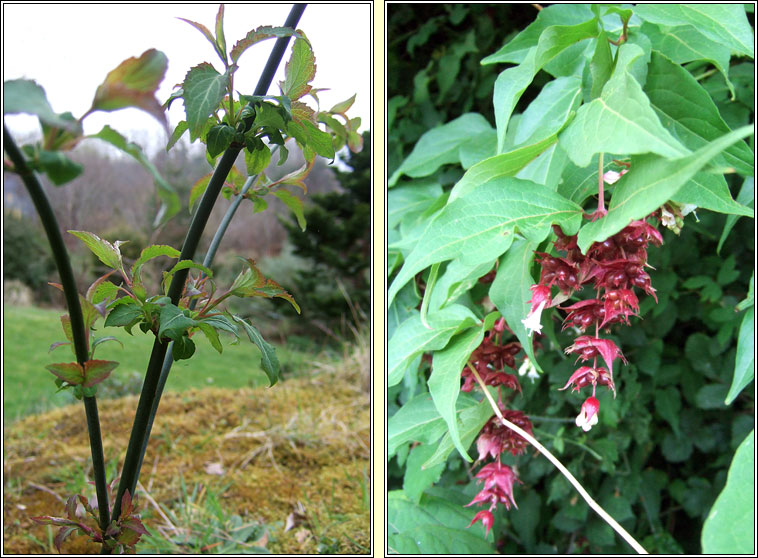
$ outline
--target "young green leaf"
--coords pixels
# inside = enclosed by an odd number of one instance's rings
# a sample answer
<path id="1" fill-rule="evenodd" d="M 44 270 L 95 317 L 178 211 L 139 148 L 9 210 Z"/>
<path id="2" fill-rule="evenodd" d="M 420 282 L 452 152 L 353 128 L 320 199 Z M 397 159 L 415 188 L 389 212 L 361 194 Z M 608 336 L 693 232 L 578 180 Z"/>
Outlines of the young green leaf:
<path id="1" fill-rule="evenodd" d="M 171 135 L 167 144 L 166 149 L 167 152 L 174 146 L 188 129 L 188 125 L 186 121 L 182 120 L 177 125 Z"/>
<path id="2" fill-rule="evenodd" d="M 191 358 L 195 352 L 196 348 L 195 343 L 185 335 L 178 335 L 174 340 L 172 351 L 172 356 L 175 361 L 177 361 Z"/>
<path id="3" fill-rule="evenodd" d="M 113 111 L 128 107 L 140 108 L 153 116 L 167 128 L 167 120 L 163 108 L 155 97 L 155 93 L 163 79 L 168 65 L 168 58 L 161 52 L 154 49 L 149 49 L 138 58 L 133 57 L 126 60 L 108 74 L 104 82 L 98 87 L 91 107 L 88 113 L 98 110 L 107 111 Z"/>
<path id="4" fill-rule="evenodd" d="M 226 43 L 223 28 L 224 8 L 224 4 L 220 4 L 219 9 L 216 16 L 215 25 L 216 39 L 214 43 L 219 53 L 223 53 L 222 59 L 227 66 L 226 51 Z"/>
<path id="5" fill-rule="evenodd" d="M 55 151 L 39 150 L 36 154 L 36 158 L 31 162 L 34 169 L 45 173 L 52 182 L 57 186 L 62 185 L 72 180 L 80 175 L 84 169 L 83 165 L 76 163 L 59 151 Z"/>
<path id="6" fill-rule="evenodd" d="M 225 315 L 217 315 L 204 318 L 199 322 L 211 325 L 214 329 L 226 331 L 235 335 L 238 336 L 238 330 L 237 326 L 232 323 Z"/>
<path id="7" fill-rule="evenodd" d="M 246 262 L 249 268 L 238 275 L 233 284 L 230 290 L 233 295 L 241 297 L 260 297 L 271 298 L 276 297 L 285 299 L 300 313 L 299 305 L 295 301 L 293 297 L 276 282 L 270 279 L 265 278 L 255 264 L 254 260 L 248 259 Z"/>
<path id="8" fill-rule="evenodd" d="M 213 173 L 209 173 L 196 181 L 193 185 L 190 191 L 189 204 L 189 209 L 190 213 L 192 212 L 194 205 L 203 195 L 208 186 Z"/>
<path id="9" fill-rule="evenodd" d="M 175 259 L 180 257 L 180 252 L 171 246 L 165 245 L 151 245 L 142 250 L 139 257 L 133 265 L 131 271 L 133 278 L 134 284 L 141 284 L 141 269 L 144 264 L 153 259 L 162 256 L 164 256 Z"/>
<path id="10" fill-rule="evenodd" d="M 143 313 L 140 307 L 135 304 L 122 304 L 113 308 L 108 315 L 104 324 L 105 327 L 120 327 L 133 326 L 143 318 Z"/>
<path id="11" fill-rule="evenodd" d="M 189 126 L 191 142 L 200 137 L 204 130 L 209 117 L 217 110 L 226 93 L 229 78 L 227 74 L 219 74 L 209 63 L 202 63 L 189 70 L 185 77 L 183 84 L 186 121 Z"/>
<path id="12" fill-rule="evenodd" d="M 88 248 L 95 254 L 102 263 L 111 268 L 118 270 L 122 268 L 122 261 L 120 251 L 118 246 L 124 242 L 118 240 L 113 244 L 105 240 L 90 232 L 84 231 L 69 230 L 68 232 L 83 241 Z"/>
<path id="13" fill-rule="evenodd" d="M 749 307 L 741 323 L 737 345 L 737 351 L 733 376 L 731 386 L 725 400 L 725 404 L 731 404 L 739 394 L 750 382 L 754 380 L 755 370 L 755 358 L 754 354 L 755 342 L 754 319 L 753 307 Z"/>
<path id="14" fill-rule="evenodd" d="M 247 172 L 248 176 L 253 176 L 263 172 L 269 164 L 271 159 L 271 150 L 261 142 L 261 145 L 253 150 L 246 149 L 244 154 Z"/>
<path id="15" fill-rule="evenodd" d="M 303 204 L 302 200 L 287 190 L 279 189 L 272 193 L 281 200 L 292 212 L 295 216 L 302 231 L 306 231 L 306 222 L 303 210 Z"/>
<path id="16" fill-rule="evenodd" d="M 328 112 L 332 114 L 344 114 L 354 104 L 356 97 L 356 93 L 352 97 L 333 106 Z"/>
<path id="17" fill-rule="evenodd" d="M 189 328 L 198 324 L 195 320 L 186 316 L 182 310 L 173 304 L 167 303 L 161 308 L 160 315 L 160 326 L 158 334 L 158 338 L 168 337 L 176 342 L 182 337 Z"/>
<path id="18" fill-rule="evenodd" d="M 234 140 L 237 131 L 231 126 L 224 124 L 211 127 L 206 136 L 206 142 L 208 154 L 212 157 L 215 157 L 225 151 L 231 144 Z"/>
<path id="19" fill-rule="evenodd" d="M 202 24 L 183 18 L 177 18 L 189 24 L 194 27 L 203 34 L 210 43 L 225 65 L 227 64 L 225 49 L 225 45 L 222 49 L 219 44 L 207 27 Z M 222 24 L 223 16 L 223 4 L 222 4 L 217 15 L 216 22 L 217 30 L 219 25 Z M 221 23 L 219 21 L 219 16 L 221 16 Z M 223 38 L 223 31 L 222 33 L 222 40 Z"/>
<path id="20" fill-rule="evenodd" d="M 219 336 L 216 330 L 209 324 L 203 321 L 199 321 L 197 325 L 209 341 L 213 347 L 221 355 L 223 348 L 220 341 Z"/>
<path id="21" fill-rule="evenodd" d="M 232 318 L 243 326 L 251 342 L 257 345 L 261 352 L 261 365 L 270 382 L 270 387 L 274 385 L 280 378 L 280 365 L 274 349 L 271 345 L 264 340 L 259 331 L 245 320 L 237 316 Z"/>

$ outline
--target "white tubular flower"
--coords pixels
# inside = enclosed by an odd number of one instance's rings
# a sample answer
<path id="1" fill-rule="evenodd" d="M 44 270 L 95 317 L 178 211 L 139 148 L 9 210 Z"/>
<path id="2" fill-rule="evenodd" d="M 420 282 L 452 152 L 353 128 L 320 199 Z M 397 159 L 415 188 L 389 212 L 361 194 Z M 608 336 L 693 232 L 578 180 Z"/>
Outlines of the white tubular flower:
<path id="1" fill-rule="evenodd" d="M 533 383 L 535 379 L 539 378 L 539 375 L 534 365 L 527 356 L 525 357 L 523 362 L 518 371 L 519 375 L 522 376 L 526 375 L 531 381 Z"/>
<path id="2" fill-rule="evenodd" d="M 536 331 L 538 334 L 541 333 L 542 326 L 540 322 L 542 312 L 548 301 L 544 300 L 539 303 L 539 304 L 535 310 L 530 312 L 525 319 L 520 320 L 527 330 L 528 336 L 531 336 L 532 332 Z"/>

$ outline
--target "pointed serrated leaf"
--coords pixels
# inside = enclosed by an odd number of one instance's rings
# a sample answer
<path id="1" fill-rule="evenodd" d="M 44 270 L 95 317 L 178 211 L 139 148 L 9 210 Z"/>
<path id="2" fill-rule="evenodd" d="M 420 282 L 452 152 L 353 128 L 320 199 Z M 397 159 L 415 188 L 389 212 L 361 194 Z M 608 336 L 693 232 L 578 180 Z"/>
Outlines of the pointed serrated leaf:
<path id="1" fill-rule="evenodd" d="M 236 135 L 236 130 L 231 126 L 224 124 L 214 126 L 207 132 L 206 139 L 206 144 L 208 153 L 211 157 L 215 157 L 225 151 L 230 146 Z"/>
<path id="2" fill-rule="evenodd" d="M 111 310 L 106 319 L 104 325 L 106 327 L 110 327 L 112 326 L 119 327 L 132 325 L 143 318 L 143 311 L 135 304 L 123 304 L 115 307 Z"/>
<path id="3" fill-rule="evenodd" d="M 112 244 L 106 240 L 102 239 L 96 235 L 87 231 L 68 230 L 68 232 L 81 240 L 98 258 L 105 265 L 113 269 L 120 269 L 122 264 L 120 251 L 116 245 Z"/>
<path id="4" fill-rule="evenodd" d="M 72 385 L 82 384 L 84 381 L 84 376 L 82 367 L 77 363 L 58 363 L 54 364 L 46 365 L 46 369 L 62 380 Z"/>
<path id="5" fill-rule="evenodd" d="M 182 337 L 189 328 L 197 324 L 195 320 L 184 315 L 183 311 L 175 305 L 169 303 L 164 305 L 161 309 L 160 316 L 160 326 L 158 334 L 158 338 L 167 337 L 175 341 Z"/>
<path id="6" fill-rule="evenodd" d="M 730 145 L 754 132 L 753 126 L 745 126 L 713 141 L 691 154 L 677 159 L 667 159 L 654 155 L 641 155 L 632 158 L 632 170 L 618 182 L 605 217 L 584 225 L 578 235 L 578 246 L 584 254 L 593 242 L 600 242 L 624 228 L 633 220 L 644 218 L 674 196 L 680 188 L 716 155 Z"/>
<path id="7" fill-rule="evenodd" d="M 541 242 L 549 233 L 552 224 L 560 224 L 566 234 L 575 234 L 581 224 L 582 208 L 546 187 L 532 182 L 515 178 L 497 178 L 477 187 L 466 195 L 451 202 L 428 224 L 417 244 L 408 256 L 389 289 L 387 302 L 391 303 L 398 291 L 418 272 L 435 263 L 459 258 L 464 262 L 478 262 L 488 259 L 494 260 L 507 250 L 513 241 L 515 232 L 519 232 L 532 242 Z"/>
<path id="8" fill-rule="evenodd" d="M 218 334 L 214 328 L 209 324 L 203 321 L 197 323 L 197 325 L 209 341 L 213 347 L 217 352 L 221 354 L 223 350 Z"/>
<path id="9" fill-rule="evenodd" d="M 315 76 L 316 70 L 315 57 L 308 41 L 297 37 L 293 45 L 291 57 L 285 66 L 285 80 L 279 83 L 282 94 L 287 96 L 293 101 L 297 100 L 304 96 L 310 91 L 312 87 L 310 83 Z"/>
<path id="10" fill-rule="evenodd" d="M 233 62 L 236 63 L 245 50 L 257 43 L 267 39 L 281 37 L 288 37 L 293 35 L 304 38 L 304 34 L 300 31 L 285 27 L 262 26 L 247 33 L 246 37 L 237 42 L 231 50 L 230 55 Z"/>
<path id="11" fill-rule="evenodd" d="M 84 378 L 83 387 L 90 387 L 105 380 L 118 365 L 119 362 L 99 360 L 88 360 L 84 366 Z"/>
<path id="12" fill-rule="evenodd" d="M 191 142 L 200 137 L 204 130 L 209 117 L 217 110 L 226 93 L 228 82 L 228 74 L 219 74 L 209 63 L 202 63 L 189 70 L 182 85 L 184 92 L 184 99 L 186 118 L 190 132 Z"/>
<path id="13" fill-rule="evenodd" d="M 180 258 L 180 252 L 176 249 L 167 245 L 151 245 L 142 250 L 139 257 L 133 265 L 131 270 L 134 282 L 137 283 L 141 283 L 141 269 L 144 264 L 153 259 L 162 256 L 173 258 Z"/>
<path id="14" fill-rule="evenodd" d="M 100 110 L 105 111 L 113 111 L 128 107 L 140 108 L 153 116 L 167 128 L 167 122 L 165 113 L 161 105 L 155 97 L 155 93 L 163 79 L 168 65 L 167 57 L 161 52 L 155 49 L 148 49 L 139 58 L 133 57 L 126 60 L 108 74 L 105 80 L 97 89 L 90 111 Z"/>
<path id="15" fill-rule="evenodd" d="M 245 320 L 237 316 L 233 316 L 233 319 L 242 325 L 246 332 L 251 342 L 257 345 L 262 354 L 261 365 L 270 382 L 270 387 L 274 385 L 280 378 L 280 366 L 274 348 L 264 340 L 259 331 Z"/>

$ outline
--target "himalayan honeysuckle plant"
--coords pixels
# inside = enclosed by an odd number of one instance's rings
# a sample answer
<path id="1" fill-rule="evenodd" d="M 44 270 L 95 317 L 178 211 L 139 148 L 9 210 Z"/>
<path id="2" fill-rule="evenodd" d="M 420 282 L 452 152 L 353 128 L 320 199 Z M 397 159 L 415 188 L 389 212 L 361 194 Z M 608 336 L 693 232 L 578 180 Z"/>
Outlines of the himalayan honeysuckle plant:
<path id="1" fill-rule="evenodd" d="M 650 442 L 631 452 L 633 438 L 649 440 L 650 412 L 643 424 L 627 415 L 647 382 L 652 388 L 656 412 L 667 420 L 663 453 L 668 461 L 686 461 L 681 426 L 692 417 L 683 409 L 679 389 L 688 392 L 698 370 L 682 371 L 682 387 L 656 388 L 663 375 L 641 380 L 639 370 L 658 370 L 665 349 L 663 317 L 676 298 L 677 275 L 651 262 L 668 262 L 692 229 L 701 234 L 712 213 L 727 215 L 717 250 L 722 248 L 738 216 L 753 217 L 754 126 L 728 125 L 741 120 L 723 107 L 741 97 L 752 110 L 752 80 L 746 94 L 732 69 L 748 63 L 752 75 L 754 34 L 744 5 L 602 5 L 558 4 L 549 6 L 525 5 L 509 9 L 534 11 L 534 22 L 510 35 L 501 49 L 481 53 L 481 66 L 501 65 L 492 90 L 493 115 L 468 112 L 424 132 L 391 173 L 388 195 L 388 441 L 389 475 L 403 480 L 387 497 L 390 552 L 454 553 L 657 552 L 682 552 L 657 518 L 667 475 L 635 472 L 656 463 Z M 701 499 L 703 552 L 753 553 L 752 505 L 739 494 L 753 494 L 753 431 L 742 430 L 741 443 L 723 457 L 730 470 L 717 501 Z M 695 398 L 701 408 L 725 408 L 741 396 L 750 416 L 754 405 L 745 387 L 753 380 L 753 278 L 735 297 L 703 292 L 700 300 L 719 301 L 728 325 L 707 345 L 727 347 L 737 336 L 734 360 L 712 386 L 703 386 Z M 462 57 L 478 49 L 472 33 L 423 57 L 411 96 L 390 96 L 390 141 L 398 145 L 417 125 L 414 113 L 431 122 L 451 89 L 442 86 L 467 70 Z M 419 6 L 398 8 L 398 33 L 409 45 L 393 54 L 404 64 L 442 29 L 456 29 L 477 8 L 439 9 L 434 17 L 424 12 L 417 36 L 409 31 L 409 16 Z M 711 284 L 704 279 L 684 276 L 679 288 L 684 292 Z M 693 486 L 671 489 L 690 511 Z M 540 523 L 543 535 L 564 532 L 568 550 L 535 532 Z M 727 285 L 739 275 L 733 267 L 718 273 L 720 284 Z M 556 515 L 541 523 L 550 502 L 565 502 Z M 636 335 L 651 344 L 648 356 L 643 342 L 624 344 Z M 532 493 L 545 478 L 547 497 Z M 631 508 L 638 505 L 645 515 L 638 522 Z M 649 337 L 659 320 L 662 338 Z M 549 466 L 561 472 L 550 481 Z M 587 518 L 587 504 L 598 516 Z M 729 186 L 740 191 L 735 202 Z M 688 355 L 698 349 L 688 341 Z"/>
<path id="2" fill-rule="evenodd" d="M 119 64 L 96 90 L 91 108 L 81 117 L 53 112 L 43 89 L 32 80 L 12 80 L 4 83 L 4 114 L 26 113 L 38 116 L 42 130 L 42 141 L 19 148 L 4 126 L 5 169 L 19 174 L 30 193 L 46 231 L 62 282 L 52 284 L 63 291 L 69 312 L 60 318 L 65 339 L 49 349 L 70 346 L 76 362 L 58 362 L 47 366 L 59 390 L 70 389 L 84 403 L 92 453 L 96 502 L 80 494 L 68 497 L 65 517 L 45 516 L 32 518 L 39 523 L 60 526 L 54 541 L 57 548 L 72 534 L 86 535 L 102 545 L 104 553 L 132 551 L 146 529 L 139 516 L 135 490 L 155 414 L 173 360 L 190 359 L 195 351 L 195 336 L 202 333 L 219 353 L 223 352 L 222 335 L 246 336 L 261 350 L 261 366 L 272 386 L 279 380 L 279 364 L 273 346 L 266 342 L 254 324 L 225 310 L 222 303 L 230 297 L 281 297 L 300 311 L 296 301 L 278 283 L 262 274 L 252 259 L 240 258 L 240 272 L 230 285 L 216 285 L 210 267 L 217 248 L 236 209 L 245 198 L 251 201 L 255 212 L 266 210 L 268 194 L 276 196 L 294 213 L 301 227 L 305 228 L 302 199 L 284 187 L 293 186 L 306 191 L 304 181 L 318 155 L 330 159 L 345 145 L 354 151 L 361 149 L 360 120 L 346 116 L 354 97 L 328 110 L 314 109 L 304 102 L 309 95 L 318 104 L 318 90 L 311 85 L 316 73 L 315 55 L 304 32 L 295 28 L 306 5 L 294 5 L 283 27 L 262 26 L 252 30 L 228 49 L 223 29 L 224 7 L 220 5 L 213 33 L 203 24 L 186 20 L 209 40 L 224 66 L 220 73 L 207 61 L 191 68 L 163 106 L 154 96 L 167 68 L 167 56 L 153 49 Z M 159 227 L 176 214 L 181 205 L 177 194 L 137 146 L 108 125 L 96 134 L 83 135 L 82 122 L 90 113 L 133 107 L 149 112 L 169 130 L 164 109 L 180 98 L 184 103 L 186 118 L 169 135 L 168 150 L 186 133 L 206 146 L 207 160 L 215 170 L 192 186 L 189 203 L 194 215 L 181 250 L 164 244 L 145 247 L 135 261 L 127 262 L 121 252 L 119 239 L 112 242 L 86 231 L 69 230 L 111 271 L 94 281 L 83 296 L 78 294 L 68 255 L 54 214 L 35 172 L 43 173 L 58 187 L 79 175 L 84 170 L 64 153 L 90 137 L 105 141 L 137 159 L 153 175 L 161 205 L 154 224 Z M 96 399 L 98 385 L 106 380 L 119 363 L 96 359 L 97 346 L 116 338 L 99 334 L 102 328 L 121 327 L 133 335 L 135 328 L 155 338 L 120 476 L 107 484 Z M 242 94 L 250 85 L 233 82 L 242 55 L 258 42 L 277 39 L 255 90 Z M 202 263 L 193 260 L 205 224 L 220 192 L 232 201 Z M 294 147 L 304 152 L 305 166 L 275 181 L 264 175 L 274 149 L 279 151 L 280 165 Z M 267 95 L 269 86 L 291 39 L 292 47 L 278 95 Z M 158 284 L 150 283 L 146 270 L 158 258 L 164 267 Z M 232 166 L 243 149 L 247 173 L 241 174 Z"/>

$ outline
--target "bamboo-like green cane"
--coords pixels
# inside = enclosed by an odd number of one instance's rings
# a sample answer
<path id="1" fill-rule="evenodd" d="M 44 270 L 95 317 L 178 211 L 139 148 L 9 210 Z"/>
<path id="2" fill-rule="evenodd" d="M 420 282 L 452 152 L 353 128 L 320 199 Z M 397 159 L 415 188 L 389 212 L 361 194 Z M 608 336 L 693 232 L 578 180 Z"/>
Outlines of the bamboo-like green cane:
<path id="1" fill-rule="evenodd" d="M 151 355 L 141 393 L 123 467 L 113 512 L 113 521 L 117 520 L 120 515 L 123 494 L 128 489 L 133 496 L 139 475 L 139 470 L 142 460 L 142 450 L 147 444 L 149 423 L 158 406 L 157 395 L 162 366 L 167 352 L 168 342 L 156 338 Z M 242 147 L 233 143 L 223 154 L 211 178 L 188 230 L 180 256 L 180 260 L 193 258 L 209 216 L 224 183 Z M 266 94 L 289 41 L 289 37 L 279 37 L 276 42 L 253 95 L 262 95 Z M 179 301 L 189 270 L 185 269 L 175 273 L 170 284 L 168 294 L 173 305 Z M 284 27 L 295 28 L 305 8 L 306 4 L 294 4 L 284 25 Z M 252 122 L 246 122 L 244 126 L 249 126 Z"/>
<path id="2" fill-rule="evenodd" d="M 74 349 L 77 361 L 82 367 L 89 358 L 87 347 L 87 336 L 77 289 L 67 250 L 63 240 L 57 220 L 42 186 L 34 173 L 28 166 L 24 157 L 4 124 L 3 128 L 4 148 L 14 166 L 14 170 L 20 176 L 28 191 L 43 225 L 61 281 L 69 314 L 72 331 Z M 104 531 L 109 523 L 109 507 L 102 441 L 96 396 L 83 398 L 89 436 L 99 514 L 100 527 Z"/>

